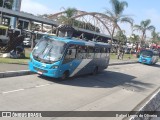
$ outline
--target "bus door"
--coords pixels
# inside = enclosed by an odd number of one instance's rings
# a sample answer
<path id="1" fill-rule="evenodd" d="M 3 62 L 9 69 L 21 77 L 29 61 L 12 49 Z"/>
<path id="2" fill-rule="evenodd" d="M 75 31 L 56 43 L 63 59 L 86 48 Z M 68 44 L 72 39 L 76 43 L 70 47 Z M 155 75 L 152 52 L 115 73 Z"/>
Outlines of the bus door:
<path id="1" fill-rule="evenodd" d="M 97 67 L 96 63 L 96 59 L 94 58 L 95 56 L 95 47 L 91 46 L 88 46 L 87 49 L 87 55 L 88 65 L 87 63 L 86 68 L 88 73 L 93 73 L 94 69 Z"/>
<path id="2" fill-rule="evenodd" d="M 69 72 L 69 74 L 71 77 L 75 75 L 76 73 L 77 75 L 77 71 L 75 71 L 78 66 L 80 62 L 80 61 L 76 59 L 76 45 L 71 45 L 73 44 L 69 45 L 68 50 L 67 48 L 66 54 L 62 63 L 61 68 L 61 73 L 62 71 L 61 75 L 62 74 L 67 71 Z"/>
<path id="3" fill-rule="evenodd" d="M 81 75 L 85 74 L 90 73 L 90 71 L 89 66 L 88 66 L 91 60 L 89 59 L 87 59 L 87 47 L 86 46 L 78 45 L 77 48 L 76 60 L 80 63 L 79 64 L 76 69 L 75 72 L 76 70 L 77 75 Z"/>

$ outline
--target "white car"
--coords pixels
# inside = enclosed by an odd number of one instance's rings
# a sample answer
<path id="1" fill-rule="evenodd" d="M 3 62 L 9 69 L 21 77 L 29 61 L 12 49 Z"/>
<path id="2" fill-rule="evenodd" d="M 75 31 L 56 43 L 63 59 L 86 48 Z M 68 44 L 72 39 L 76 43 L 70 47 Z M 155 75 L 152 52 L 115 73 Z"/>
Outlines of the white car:
<path id="1" fill-rule="evenodd" d="M 9 40 L 9 38 L 7 34 L 8 32 L 8 27 L 1 25 L 0 26 L 0 43 L 3 44 L 7 44 Z"/>
<path id="2" fill-rule="evenodd" d="M 26 46 L 31 46 L 31 39 L 29 38 L 24 38 L 23 44 Z"/>

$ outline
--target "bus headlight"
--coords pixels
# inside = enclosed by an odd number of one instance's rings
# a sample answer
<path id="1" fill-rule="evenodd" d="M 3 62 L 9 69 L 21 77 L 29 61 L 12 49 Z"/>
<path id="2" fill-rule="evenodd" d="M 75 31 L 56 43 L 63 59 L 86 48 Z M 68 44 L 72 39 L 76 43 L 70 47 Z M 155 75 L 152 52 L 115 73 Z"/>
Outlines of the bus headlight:
<path id="1" fill-rule="evenodd" d="M 56 65 L 55 65 L 50 68 L 54 69 L 58 69 L 60 67 Z"/>

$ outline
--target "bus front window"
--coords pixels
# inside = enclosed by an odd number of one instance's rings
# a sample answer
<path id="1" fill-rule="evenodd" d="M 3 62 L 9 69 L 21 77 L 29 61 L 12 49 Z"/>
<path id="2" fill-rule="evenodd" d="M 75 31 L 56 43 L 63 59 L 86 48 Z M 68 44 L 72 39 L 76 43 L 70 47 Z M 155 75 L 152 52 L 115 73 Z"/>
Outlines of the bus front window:
<path id="1" fill-rule="evenodd" d="M 153 55 L 154 54 L 150 51 L 145 51 L 145 50 L 141 52 L 141 55 L 144 57 L 152 57 Z"/>
<path id="2" fill-rule="evenodd" d="M 52 40 L 48 39 L 50 40 L 42 40 L 38 43 L 33 51 L 33 53 L 32 53 L 34 58 L 39 61 L 46 63 L 52 63 L 61 59 L 62 55 L 63 55 L 65 43 L 64 42 L 54 41 L 56 40 Z"/>

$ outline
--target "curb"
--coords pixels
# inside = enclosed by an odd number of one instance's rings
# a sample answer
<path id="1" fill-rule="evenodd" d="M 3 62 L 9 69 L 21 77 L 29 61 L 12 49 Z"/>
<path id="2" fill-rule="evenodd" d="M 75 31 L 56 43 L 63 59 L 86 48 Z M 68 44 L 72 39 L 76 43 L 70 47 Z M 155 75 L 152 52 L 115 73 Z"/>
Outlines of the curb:
<path id="1" fill-rule="evenodd" d="M 33 74 L 35 73 L 33 73 L 28 70 L 21 70 L 19 71 L 12 71 L 0 72 L 0 78 L 12 77 L 19 76 L 28 75 Z"/>
<path id="2" fill-rule="evenodd" d="M 19 71 L 12 71 L 0 72 L 0 78 L 13 77 L 17 76 L 21 76 L 25 75 L 36 74 L 28 70 L 21 70 Z M 108 65 L 110 66 L 117 65 L 130 64 L 139 63 L 137 62 L 123 62 L 119 63 L 112 63 Z"/>
<path id="3" fill-rule="evenodd" d="M 158 117 L 158 114 L 156 114 L 156 110 L 159 109 L 160 105 L 160 87 L 158 88 L 151 94 L 146 98 L 139 104 L 133 109 L 133 110 L 135 114 L 133 115 L 136 115 L 128 118 L 125 117 L 123 120 L 145 120 L 143 119 L 147 120 L 151 120 L 152 117 L 153 119 L 152 115 L 155 116 L 157 115 Z M 147 117 L 147 116 L 140 117 L 140 115 L 151 115 Z"/>
<path id="4" fill-rule="evenodd" d="M 126 62 L 114 63 L 109 64 L 109 66 L 115 65 L 119 65 L 130 64 L 134 64 L 139 62 L 137 61 L 133 61 L 131 62 Z"/>

